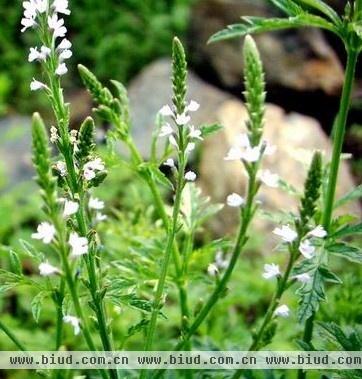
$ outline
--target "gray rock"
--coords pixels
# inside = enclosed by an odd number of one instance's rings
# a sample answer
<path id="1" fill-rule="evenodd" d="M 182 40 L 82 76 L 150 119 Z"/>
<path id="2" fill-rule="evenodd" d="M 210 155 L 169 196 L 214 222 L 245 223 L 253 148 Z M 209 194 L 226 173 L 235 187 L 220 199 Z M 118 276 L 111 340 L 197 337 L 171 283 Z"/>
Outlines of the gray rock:
<path id="1" fill-rule="evenodd" d="M 132 133 L 142 154 L 145 156 L 149 155 L 152 132 L 154 127 L 155 119 L 157 113 L 163 105 L 171 103 L 171 61 L 168 59 L 162 59 L 150 64 L 133 80 L 128 89 L 129 93 L 133 129 Z M 193 99 L 200 103 L 200 110 L 193 115 L 194 124 L 211 123 L 215 121 L 213 118 L 215 111 L 224 101 L 231 98 L 231 96 L 206 83 L 201 80 L 194 74 L 190 72 L 188 78 L 188 98 Z"/>
<path id="2" fill-rule="evenodd" d="M 34 173 L 31 161 L 31 118 L 18 116 L 8 117 L 0 120 L 0 142 L 1 180 L 1 189 L 7 188 L 25 180 L 31 179 Z"/>

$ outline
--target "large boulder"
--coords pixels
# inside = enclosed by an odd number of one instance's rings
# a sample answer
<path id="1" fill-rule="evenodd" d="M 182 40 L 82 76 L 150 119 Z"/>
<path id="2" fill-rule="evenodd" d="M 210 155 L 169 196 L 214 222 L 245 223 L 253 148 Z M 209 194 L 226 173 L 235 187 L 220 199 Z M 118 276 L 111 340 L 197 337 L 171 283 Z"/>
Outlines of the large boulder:
<path id="1" fill-rule="evenodd" d="M 256 35 L 255 38 L 261 53 L 264 63 L 269 86 L 284 87 L 300 91 L 312 91 L 321 90 L 328 94 L 337 94 L 343 84 L 343 70 L 338 58 L 320 31 L 315 29 L 289 30 Z M 280 16 L 273 5 L 263 0 L 200 0 L 193 9 L 189 43 L 194 63 L 203 73 L 206 66 L 209 73 L 214 72 L 220 82 L 227 87 L 238 87 L 240 83 L 240 75 L 243 63 L 241 57 L 242 38 L 238 38 L 211 44 L 207 44 L 208 39 L 216 32 L 224 29 L 227 25 L 240 22 L 240 16 L 262 16 L 267 17 Z"/>
<path id="2" fill-rule="evenodd" d="M 264 130 L 264 138 L 278 149 L 275 154 L 264 158 L 263 167 L 278 175 L 285 181 L 299 191 L 303 190 L 306 172 L 314 151 L 319 150 L 323 153 L 325 162 L 331 156 L 331 142 L 315 119 L 296 113 L 287 114 L 283 109 L 275 105 L 268 104 L 266 108 L 266 118 Z M 241 101 L 235 100 L 229 100 L 220 106 L 215 115 L 217 120 L 224 126 L 223 131 L 217 135 L 207 139 L 203 145 L 200 167 L 200 184 L 206 193 L 216 202 L 224 202 L 227 195 L 233 192 L 244 194 L 247 181 L 241 162 L 232 162 L 223 160 L 228 150 L 235 140 L 236 135 L 245 130 L 245 122 L 247 118 L 246 109 Z M 271 188 L 263 185 L 259 193 L 259 199 L 262 203 L 263 210 L 270 211 L 298 211 L 298 198 L 280 189 Z M 215 233 L 221 235 L 234 230 L 237 222 L 237 213 L 232 209 L 225 207 L 218 217 L 212 224 Z M 351 190 L 354 185 L 347 162 L 342 162 L 337 190 L 337 197 L 341 196 Z M 259 219 L 256 225 L 257 229 L 265 234 L 270 231 L 276 225 L 264 219 Z M 346 212 L 360 216 L 361 210 L 358 204 L 354 203 L 344 207 L 340 212 Z"/>

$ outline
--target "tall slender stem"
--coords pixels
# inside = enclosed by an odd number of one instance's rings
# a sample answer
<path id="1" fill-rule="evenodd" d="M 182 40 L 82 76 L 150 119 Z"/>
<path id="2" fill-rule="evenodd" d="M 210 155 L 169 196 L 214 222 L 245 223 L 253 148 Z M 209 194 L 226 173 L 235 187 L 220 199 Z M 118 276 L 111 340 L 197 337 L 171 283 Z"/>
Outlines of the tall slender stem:
<path id="1" fill-rule="evenodd" d="M 343 88 L 338 115 L 334 129 L 333 149 L 329 175 L 328 183 L 323 214 L 323 225 L 326 231 L 329 231 L 332 219 L 337 182 L 344 139 L 352 91 L 357 61 L 359 53 L 355 49 L 347 48 L 347 63 Z M 306 322 L 304 331 L 303 340 L 306 344 L 312 341 L 315 315 L 314 312 Z M 298 370 L 298 379 L 306 379 L 306 372 L 302 370 Z M 357 7 L 361 7 L 361 1 L 359 0 L 356 2 Z"/>
<path id="2" fill-rule="evenodd" d="M 27 349 L 25 347 L 18 339 L 13 333 L 4 323 L 0 321 L 0 328 L 9 338 L 20 350 L 25 352 Z"/>

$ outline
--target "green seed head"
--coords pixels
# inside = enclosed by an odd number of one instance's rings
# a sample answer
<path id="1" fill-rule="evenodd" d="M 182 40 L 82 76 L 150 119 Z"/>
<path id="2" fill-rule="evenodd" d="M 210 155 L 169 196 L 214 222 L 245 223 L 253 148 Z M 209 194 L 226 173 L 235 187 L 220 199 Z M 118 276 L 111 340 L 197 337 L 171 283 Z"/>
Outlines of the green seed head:
<path id="1" fill-rule="evenodd" d="M 182 114 L 184 112 L 186 104 L 187 80 L 187 65 L 185 53 L 183 46 L 179 39 L 176 36 L 173 41 L 172 71 L 173 95 L 173 103 L 176 109 L 178 114 Z"/>

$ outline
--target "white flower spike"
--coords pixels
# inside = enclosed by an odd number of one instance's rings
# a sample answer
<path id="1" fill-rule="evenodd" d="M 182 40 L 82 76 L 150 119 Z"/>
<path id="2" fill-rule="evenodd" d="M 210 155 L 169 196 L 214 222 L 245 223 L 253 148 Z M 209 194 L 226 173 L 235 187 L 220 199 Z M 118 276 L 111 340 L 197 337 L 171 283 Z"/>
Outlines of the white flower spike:
<path id="1" fill-rule="evenodd" d="M 80 320 L 76 317 L 70 315 L 66 315 L 63 317 L 63 321 L 66 323 L 68 323 L 73 327 L 74 331 L 74 334 L 77 335 L 80 333 Z"/>
<path id="2" fill-rule="evenodd" d="M 53 240 L 56 232 L 55 227 L 51 224 L 47 222 L 43 222 L 37 226 L 37 232 L 32 234 L 31 238 L 38 240 L 42 240 L 42 242 L 46 244 L 50 244 Z"/>
<path id="3" fill-rule="evenodd" d="M 279 265 L 273 263 L 271 264 L 265 264 L 264 267 L 264 271 L 262 275 L 263 278 L 268 280 L 273 278 L 276 277 L 280 276 L 281 273 L 280 272 Z"/>
<path id="4" fill-rule="evenodd" d="M 238 207 L 242 206 L 245 202 L 244 198 L 237 194 L 237 193 L 233 193 L 229 195 L 228 196 L 226 200 L 227 205 L 231 207 Z"/>
<path id="5" fill-rule="evenodd" d="M 289 317 L 290 311 L 288 306 L 286 305 L 282 305 L 278 307 L 277 307 L 274 313 L 277 316 L 285 318 Z"/>
<path id="6" fill-rule="evenodd" d="M 298 236 L 296 232 L 287 225 L 284 225 L 280 228 L 275 228 L 273 232 L 276 235 L 282 238 L 283 241 L 289 243 L 293 242 Z"/>

